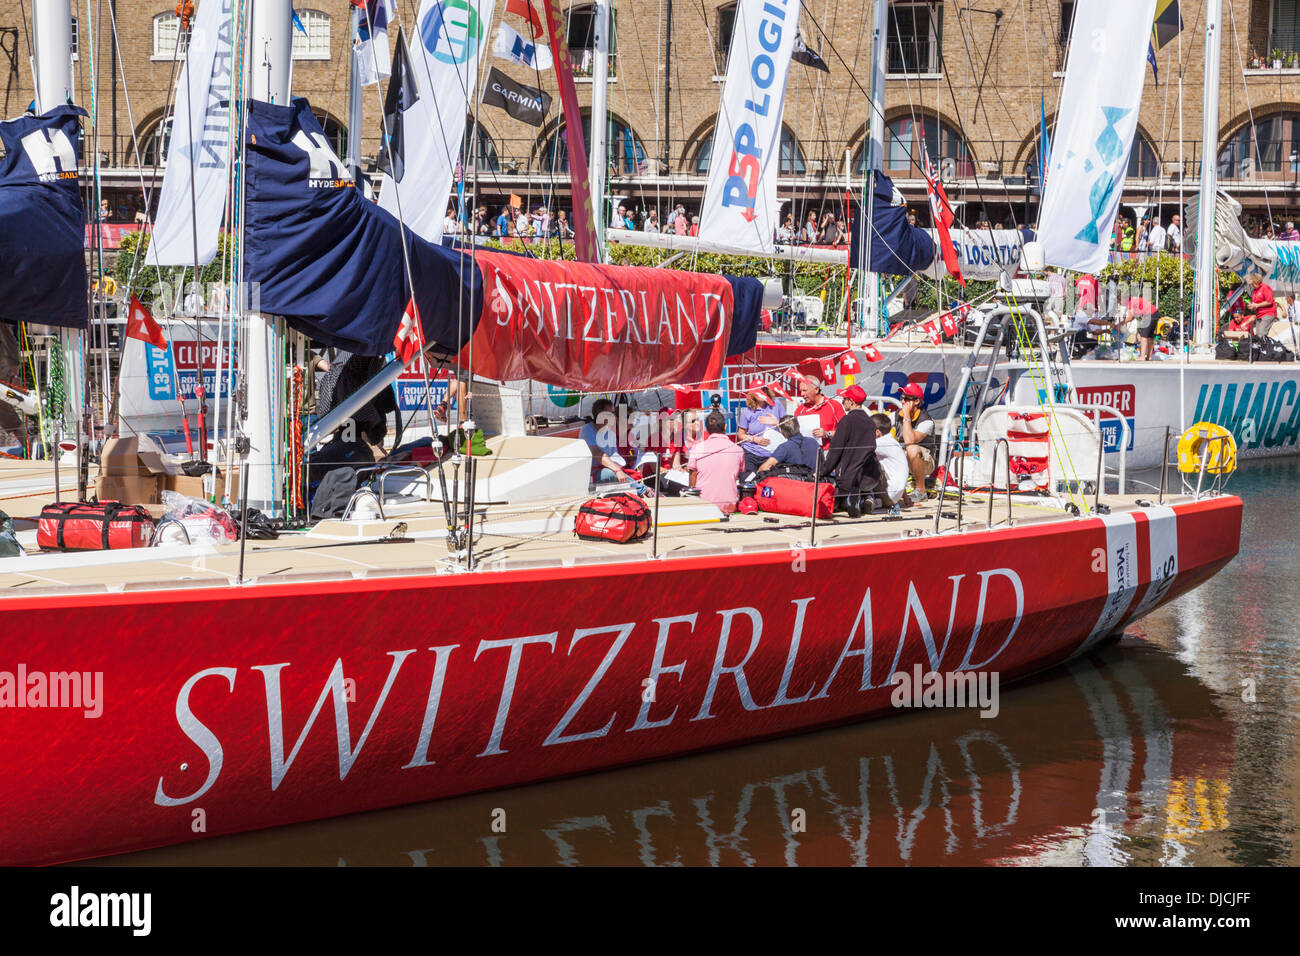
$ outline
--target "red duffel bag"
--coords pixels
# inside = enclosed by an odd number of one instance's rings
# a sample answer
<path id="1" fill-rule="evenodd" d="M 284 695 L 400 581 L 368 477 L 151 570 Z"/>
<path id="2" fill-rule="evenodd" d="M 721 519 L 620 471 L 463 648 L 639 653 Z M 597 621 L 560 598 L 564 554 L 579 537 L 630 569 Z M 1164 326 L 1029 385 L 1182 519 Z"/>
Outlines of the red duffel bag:
<path id="1" fill-rule="evenodd" d="M 624 543 L 645 537 L 650 532 L 651 520 L 650 509 L 642 499 L 629 493 L 616 493 L 590 500 L 581 505 L 575 520 L 575 532 L 580 539 Z"/>
<path id="2" fill-rule="evenodd" d="M 38 546 L 45 550 L 71 551 L 115 550 L 148 546 L 155 523 L 146 509 L 137 505 L 128 505 L 115 501 L 95 503 L 58 503 L 44 506 L 39 518 L 37 540 Z"/>
<path id="3" fill-rule="evenodd" d="M 813 513 L 814 482 L 778 476 L 764 479 L 757 484 L 754 496 L 761 511 L 778 514 L 807 517 L 811 517 Z M 834 509 L 834 484 L 823 481 L 816 485 L 817 519 L 830 519 Z"/>

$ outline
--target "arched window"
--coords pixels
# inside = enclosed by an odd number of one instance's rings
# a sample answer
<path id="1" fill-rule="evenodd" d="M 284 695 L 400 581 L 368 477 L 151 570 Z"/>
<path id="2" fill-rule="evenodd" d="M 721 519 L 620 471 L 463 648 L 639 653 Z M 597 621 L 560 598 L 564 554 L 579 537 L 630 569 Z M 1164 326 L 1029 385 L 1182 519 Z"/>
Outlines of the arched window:
<path id="1" fill-rule="evenodd" d="M 1125 176 L 1130 179 L 1152 179 L 1159 177 L 1159 159 L 1153 143 L 1138 130 L 1131 150 Z M 1036 184 L 1040 181 L 1039 166 L 1039 139 L 1035 138 L 1032 148 L 1024 163 L 1024 174 L 1029 184 Z"/>
<path id="2" fill-rule="evenodd" d="M 793 133 L 787 128 L 783 127 L 781 136 L 780 147 L 781 152 L 779 174 L 787 176 L 794 175 L 804 175 L 807 171 L 806 159 L 801 147 Z M 695 153 L 692 169 L 696 173 L 702 175 L 708 174 L 712 150 L 713 133 L 711 130 L 700 142 Z"/>
<path id="3" fill-rule="evenodd" d="M 328 14 L 317 10 L 298 10 L 297 16 L 306 32 L 300 31 L 295 23 L 293 28 L 292 57 L 296 60 L 328 60 L 331 55 L 331 19 Z"/>
<path id="4" fill-rule="evenodd" d="M 464 142 L 464 148 L 468 151 L 466 155 L 467 159 L 466 165 L 473 163 L 476 170 L 495 172 L 499 170 L 499 159 L 495 145 L 490 135 L 471 118 L 467 120 Z"/>
<path id="5" fill-rule="evenodd" d="M 347 150 L 347 131 L 345 125 L 322 110 L 313 110 L 313 114 L 320 124 L 329 144 L 339 158 L 344 160 Z"/>
<path id="6" fill-rule="evenodd" d="M 180 24 L 179 18 L 173 13 L 167 12 L 153 16 L 153 47 L 152 60 L 170 60 L 184 57 L 184 45 L 178 53 L 177 45 L 180 34 L 179 28 Z"/>
<path id="7" fill-rule="evenodd" d="M 570 12 L 567 33 L 567 43 L 575 76 L 591 76 L 596 47 L 597 8 L 593 3 L 573 8 Z M 616 30 L 614 14 L 612 8 L 609 14 L 610 33 L 609 42 L 610 67 L 609 73 L 612 77 L 616 72 Z"/>
<path id="8" fill-rule="evenodd" d="M 1228 138 L 1221 148 L 1218 159 L 1220 177 L 1226 179 L 1296 179 L 1300 171 L 1300 113 L 1281 112 L 1256 118 L 1253 127 L 1249 122 Z"/>
<path id="9" fill-rule="evenodd" d="M 607 148 L 610 170 L 613 175 L 622 176 L 632 175 L 648 171 L 647 155 L 641 141 L 626 124 L 611 116 L 609 122 Z M 559 174 L 569 172 L 568 148 L 564 125 L 560 124 L 545 140 L 538 158 L 538 164 L 541 171 Z M 583 124 L 584 142 L 590 144 L 590 111 L 583 110 Z"/>
<path id="10" fill-rule="evenodd" d="M 925 153 L 922 148 L 921 133 L 930 159 L 941 168 L 946 160 L 952 160 L 952 175 L 961 178 L 974 176 L 974 160 L 961 135 L 955 128 L 933 116 L 925 116 L 918 124 L 909 116 L 896 119 L 886 124 L 884 172 L 892 178 L 922 179 Z M 861 177 L 865 172 L 865 156 L 866 146 L 865 142 L 859 147 L 854 163 L 855 174 Z"/>

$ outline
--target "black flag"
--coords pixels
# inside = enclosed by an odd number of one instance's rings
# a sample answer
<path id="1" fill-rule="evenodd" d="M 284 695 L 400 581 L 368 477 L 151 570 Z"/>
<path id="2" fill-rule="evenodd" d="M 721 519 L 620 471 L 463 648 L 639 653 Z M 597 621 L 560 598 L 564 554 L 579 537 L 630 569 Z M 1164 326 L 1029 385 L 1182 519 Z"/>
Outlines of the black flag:
<path id="1" fill-rule="evenodd" d="M 551 96 L 543 91 L 516 82 L 493 66 L 488 76 L 482 97 L 482 103 L 504 109 L 513 118 L 537 127 L 542 126 L 551 104 Z"/>
<path id="2" fill-rule="evenodd" d="M 384 104 L 383 115 L 386 143 L 381 145 L 377 161 L 378 170 L 389 174 L 396 182 L 400 182 L 404 174 L 404 156 L 403 115 L 419 98 L 418 84 L 403 29 L 399 27 L 388 86 Z"/>
<path id="3" fill-rule="evenodd" d="M 829 67 L 819 54 L 809 48 L 804 39 L 801 32 L 797 32 L 794 41 L 791 57 L 793 61 L 830 73 Z"/>

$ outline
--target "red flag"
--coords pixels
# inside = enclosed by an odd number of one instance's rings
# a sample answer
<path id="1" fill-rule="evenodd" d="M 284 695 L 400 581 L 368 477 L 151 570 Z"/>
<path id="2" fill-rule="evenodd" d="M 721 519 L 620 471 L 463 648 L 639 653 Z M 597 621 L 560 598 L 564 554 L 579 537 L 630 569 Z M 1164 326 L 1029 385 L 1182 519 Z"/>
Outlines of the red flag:
<path id="1" fill-rule="evenodd" d="M 940 320 L 945 337 L 951 337 L 955 335 L 959 332 L 959 323 L 957 319 L 951 312 L 942 314 Z"/>
<path id="2" fill-rule="evenodd" d="M 587 167 L 587 153 L 583 130 L 582 116 L 573 78 L 572 65 L 568 43 L 559 41 L 565 38 L 567 20 L 557 0 L 544 0 L 547 32 L 551 49 L 554 55 L 554 67 L 564 118 L 569 161 L 573 210 L 572 224 L 577 260 L 586 263 L 602 262 L 593 217 L 600 212 L 593 210 Z"/>
<path id="3" fill-rule="evenodd" d="M 786 402 L 791 401 L 791 396 L 783 386 L 779 380 L 775 380 L 768 386 L 774 394 Z"/>
<path id="4" fill-rule="evenodd" d="M 863 348 L 864 355 L 868 362 L 873 362 L 882 361 L 883 355 L 874 344 L 866 344 Z"/>
<path id="5" fill-rule="evenodd" d="M 938 326 L 933 322 L 927 322 L 922 328 L 933 344 L 939 346 L 942 342 L 942 335 Z"/>
<path id="6" fill-rule="evenodd" d="M 853 351 L 848 351 L 841 356 L 840 365 L 840 373 L 846 375 L 853 375 L 858 374 L 861 370 L 861 366 Z"/>
<path id="7" fill-rule="evenodd" d="M 820 362 L 820 372 L 824 383 L 829 384 L 834 384 L 837 379 L 836 360 L 832 357 L 830 358 L 823 358 Z"/>
<path id="8" fill-rule="evenodd" d="M 949 231 L 955 219 L 951 206 L 941 183 L 936 175 L 933 164 L 927 161 L 925 174 L 932 216 L 940 241 L 940 248 L 947 271 L 965 288 L 965 281 L 961 274 L 958 257 Z"/>
<path id="9" fill-rule="evenodd" d="M 125 331 L 127 337 L 146 342 L 161 350 L 165 350 L 168 346 L 161 329 L 148 310 L 135 295 L 132 295 L 130 309 Z"/>
<path id="10" fill-rule="evenodd" d="M 966 321 L 969 317 L 971 307 L 969 303 L 963 302 L 957 307 L 957 313 L 962 321 Z"/>
<path id="11" fill-rule="evenodd" d="M 532 27 L 532 35 L 535 40 L 543 33 L 543 25 L 540 18 L 533 8 L 528 0 L 508 0 L 505 11 L 520 17 L 528 21 Z"/>
<path id="12" fill-rule="evenodd" d="M 405 309 L 393 343 L 397 356 L 404 365 L 409 365 L 423 349 L 422 331 L 418 316 L 418 310 L 412 298 Z"/>

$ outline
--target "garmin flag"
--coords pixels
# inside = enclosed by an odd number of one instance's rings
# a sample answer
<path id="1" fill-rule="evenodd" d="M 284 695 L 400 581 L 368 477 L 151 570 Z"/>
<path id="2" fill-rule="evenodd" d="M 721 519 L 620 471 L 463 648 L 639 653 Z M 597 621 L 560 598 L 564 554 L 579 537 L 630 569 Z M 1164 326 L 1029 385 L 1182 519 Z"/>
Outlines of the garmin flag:
<path id="1" fill-rule="evenodd" d="M 517 83 L 493 66 L 487 78 L 482 98 L 484 104 L 496 106 L 503 109 L 513 118 L 536 127 L 542 126 L 551 104 L 551 96 L 541 90 Z"/>
<path id="2" fill-rule="evenodd" d="M 231 143 L 230 107 L 231 67 L 234 58 L 232 20 L 233 0 L 202 0 L 192 30 L 184 65 L 180 70 L 173 99 L 175 112 L 167 145 L 167 160 L 155 222 L 147 252 L 147 264 L 157 266 L 207 264 L 214 259 L 226 203 Z"/>

